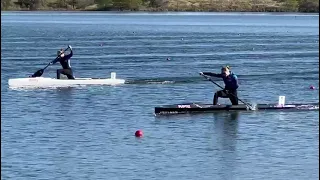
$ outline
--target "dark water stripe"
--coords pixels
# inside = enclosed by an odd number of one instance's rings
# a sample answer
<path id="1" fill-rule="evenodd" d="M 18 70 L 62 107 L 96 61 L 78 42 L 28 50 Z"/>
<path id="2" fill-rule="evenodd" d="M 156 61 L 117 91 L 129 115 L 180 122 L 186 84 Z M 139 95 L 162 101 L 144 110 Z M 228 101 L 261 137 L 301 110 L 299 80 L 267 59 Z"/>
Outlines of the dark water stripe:
<path id="1" fill-rule="evenodd" d="M 96 33 L 84 36 L 82 35 L 73 37 L 74 40 L 81 39 L 89 39 L 94 40 L 96 39 L 101 40 L 124 39 L 128 40 L 151 39 L 179 39 L 183 38 L 184 40 L 197 39 L 217 38 L 230 39 L 238 38 L 249 39 L 301 39 L 299 38 L 308 39 L 319 39 L 319 35 L 308 35 L 308 34 L 296 36 L 289 34 L 291 33 L 285 34 L 281 33 L 281 34 L 272 33 L 268 34 L 261 33 L 257 34 L 252 34 L 244 33 L 246 34 L 236 33 L 212 33 L 208 34 L 202 33 L 194 33 L 192 34 L 184 33 L 184 35 L 180 34 L 173 35 L 155 34 L 144 34 L 138 35 L 134 34 L 129 36 L 128 33 L 124 33 L 118 32 L 117 34 L 113 33 Z M 61 40 L 70 39 L 70 37 L 61 35 L 56 37 L 48 37 L 44 34 L 43 36 L 27 36 L 29 35 L 20 36 L 14 35 L 16 36 L 5 35 L 4 36 L 2 32 L 1 37 L 2 41 L 23 40 L 30 40 L 34 39 L 37 40 L 41 39 L 46 40 Z M 175 33 L 170 33 L 173 34 Z"/>
<path id="2" fill-rule="evenodd" d="M 115 39 L 128 40 L 151 39 L 162 39 L 160 40 L 181 39 L 187 40 L 194 39 L 219 38 L 228 39 L 232 39 L 236 38 L 241 39 L 277 39 L 281 38 L 290 39 L 301 39 L 299 38 L 308 39 L 316 39 L 320 37 L 317 35 L 302 35 L 298 37 L 297 36 L 282 34 L 284 35 L 264 35 L 258 34 L 254 35 L 246 34 L 219 34 L 201 35 L 203 34 L 189 36 L 178 34 L 180 35 L 170 35 L 172 36 L 164 35 L 130 35 L 114 35 L 111 37 L 107 34 L 102 36 L 94 35 L 95 34 L 88 36 L 81 36 L 73 37 L 72 39 L 76 40 L 80 39 L 103 40 L 111 40 Z M 49 37 L 43 36 L 23 36 L 19 37 L 15 36 L 11 37 L 2 35 L 1 39 L 4 41 L 30 40 L 61 40 L 70 39 L 70 37 L 68 36 Z"/>
<path id="3" fill-rule="evenodd" d="M 79 54 L 74 56 L 74 58 L 81 59 L 89 59 L 110 58 L 114 58 L 119 57 L 117 58 L 132 57 L 132 58 L 139 57 L 201 57 L 208 56 L 212 57 L 214 56 L 219 57 L 228 56 L 229 59 L 232 56 L 237 56 L 237 58 L 241 58 L 245 57 L 250 58 L 261 58 L 261 56 L 265 57 L 284 57 L 284 58 L 304 56 L 305 57 L 311 57 L 318 56 L 319 51 L 303 51 L 279 52 L 273 51 L 275 52 L 267 52 L 263 51 L 257 52 L 255 51 L 251 52 L 245 51 L 239 52 L 241 51 L 237 52 L 223 52 L 221 53 L 217 52 L 203 53 L 195 54 L 197 53 L 192 54 L 180 53 L 165 54 L 157 53 L 132 54 L 125 54 L 121 53 L 117 54 L 102 55 L 98 56 L 94 56 L 87 54 Z M 52 59 L 52 56 L 36 56 L 22 57 L 18 56 L 20 57 L 2 57 L 1 60 L 18 60 L 23 61 L 31 59 Z"/>
<path id="4" fill-rule="evenodd" d="M 241 39 L 229 38 L 231 39 L 221 38 L 222 39 L 214 38 L 208 38 L 200 39 L 202 38 L 188 39 L 182 39 L 184 40 L 178 39 L 137 39 L 139 40 L 131 39 L 121 39 L 117 40 L 113 39 L 108 39 L 90 40 L 92 39 L 86 40 L 76 40 L 72 39 L 54 40 L 50 41 L 50 44 L 58 44 L 56 43 L 63 44 L 86 43 L 119 43 L 124 42 L 126 43 L 132 41 L 142 43 L 155 43 L 157 42 L 166 43 L 170 42 L 171 43 L 177 42 L 182 43 L 205 43 L 203 42 L 212 43 L 236 43 L 240 42 L 261 43 L 261 42 L 268 43 L 279 43 L 283 42 L 292 43 L 296 43 L 308 41 L 316 42 L 319 39 L 315 38 L 312 39 L 308 38 L 296 38 L 298 39 L 290 38 L 286 39 L 284 38 L 278 37 L 280 38 L 273 39 L 269 38 L 263 39 L 259 38 L 251 39 L 245 38 Z M 48 43 L 48 40 L 42 39 L 34 41 L 27 40 L 23 41 L 20 40 L 18 41 L 1 41 L 1 44 L 5 45 L 6 44 L 35 44 Z"/>
<path id="5" fill-rule="evenodd" d="M 201 22 L 179 22 L 181 23 L 173 22 L 157 22 L 151 21 L 145 22 L 139 21 L 141 22 L 127 22 L 115 21 L 111 22 L 105 21 L 87 21 L 83 20 L 73 21 L 55 21 L 47 20 L 49 21 L 33 20 L 5 20 L 1 19 L 1 26 L 9 26 L 20 25 L 22 26 L 26 24 L 31 27 L 33 26 L 36 27 L 41 24 L 42 26 L 49 25 L 67 25 L 74 26 L 79 25 L 88 26 L 97 25 L 104 26 L 108 25 L 123 26 L 151 26 L 159 28 L 160 27 L 170 27 L 179 29 L 181 27 L 189 27 L 196 26 L 199 28 L 222 27 L 226 27 L 235 29 L 240 26 L 244 26 L 247 28 L 253 28 L 257 27 L 261 28 L 292 28 L 290 29 L 315 28 L 319 26 L 316 24 L 301 25 L 297 24 L 287 24 L 282 26 L 277 24 L 263 23 L 231 23 L 225 24 L 227 23 Z"/>
<path id="6" fill-rule="evenodd" d="M 124 48 L 143 48 L 147 47 L 152 48 L 200 48 L 219 47 L 221 48 L 223 47 L 227 48 L 228 47 L 232 48 L 237 47 L 241 47 L 245 46 L 246 47 L 250 46 L 255 48 L 259 48 L 263 47 L 267 48 L 271 47 L 280 48 L 299 48 L 303 47 L 307 49 L 308 48 L 318 48 L 319 44 L 315 42 L 290 43 L 285 43 L 283 42 L 279 44 L 269 43 L 248 43 L 244 42 L 246 43 L 239 43 L 235 44 L 231 43 L 222 43 L 208 44 L 204 43 L 184 44 L 168 44 L 162 45 L 164 44 L 146 45 L 138 45 L 134 44 L 130 45 L 118 44 L 111 45 L 99 44 L 94 45 L 91 43 L 86 43 L 82 44 L 83 46 L 77 46 L 73 46 L 74 49 L 101 49 Z M 59 46 L 49 46 L 51 47 L 38 46 L 38 47 L 26 45 L 25 44 L 23 48 L 21 45 L 13 47 L 8 48 L 4 46 L 0 48 L 3 51 L 20 50 L 18 51 L 23 52 L 33 50 L 56 50 L 62 48 Z M 84 45 L 84 44 L 88 44 L 88 46 L 84 46 Z"/>
<path id="7" fill-rule="evenodd" d="M 126 80 L 126 84 L 187 84 L 201 83 L 208 80 L 205 80 L 198 78 L 178 79 L 180 78 L 155 78 L 153 79 L 132 79 Z M 240 85 L 245 81 L 249 81 L 252 83 L 260 83 L 258 82 L 263 80 L 274 81 L 288 81 L 288 77 L 275 77 L 263 76 L 265 77 L 260 76 L 260 79 L 259 79 L 255 77 L 242 78 L 240 81 L 239 79 Z M 319 80 L 319 76 L 315 76 L 313 75 L 311 76 L 305 76 L 301 77 L 297 76 L 292 77 L 291 75 L 290 80 L 303 80 L 307 81 L 312 80 Z M 214 79 L 215 82 L 219 82 L 222 86 L 223 85 L 223 81 L 219 79 Z"/>
<path id="8" fill-rule="evenodd" d="M 301 39 L 316 39 L 320 36 L 315 35 L 295 36 L 286 36 L 282 35 L 276 36 L 269 35 L 271 36 L 263 36 L 259 35 L 253 36 L 242 35 L 234 36 L 227 35 L 223 36 L 219 34 L 215 35 L 205 36 L 204 35 L 182 36 L 152 36 L 148 35 L 142 36 L 127 36 L 129 35 L 115 36 L 108 35 L 102 36 L 83 36 L 75 37 L 71 38 L 67 36 L 66 37 L 60 36 L 54 38 L 52 37 L 48 37 L 44 36 L 40 37 L 1 37 L 1 38 L 3 42 L 22 41 L 20 40 L 27 41 L 31 41 L 29 40 L 38 41 L 52 41 L 75 40 L 81 40 L 81 41 L 89 39 L 93 41 L 96 40 L 106 40 L 104 41 L 116 40 L 120 41 L 125 40 L 164 40 L 162 41 L 171 40 L 202 40 L 211 39 L 238 40 L 252 40 L 275 39 L 290 39 L 294 40 Z"/>
<path id="9" fill-rule="evenodd" d="M 303 71 L 299 72 L 295 71 L 284 71 L 278 70 L 280 71 L 272 73 L 268 72 L 263 74 L 250 73 L 244 74 L 237 74 L 240 82 L 249 81 L 256 82 L 262 80 L 272 81 L 303 80 L 319 80 L 319 72 L 318 68 L 313 69 L 307 69 Z M 127 82 L 125 83 L 132 84 L 178 84 L 197 83 L 202 82 L 207 80 L 202 77 L 195 72 L 189 72 L 197 75 L 187 76 L 177 76 L 165 77 L 147 78 L 139 77 L 141 78 L 131 77 L 123 77 Z M 85 68 L 77 68 L 76 72 L 89 72 L 93 70 L 99 70 L 99 68 Z M 12 69 L 2 69 L 2 73 L 6 74 L 12 71 Z M 213 80 L 219 82 L 223 83 L 221 78 L 212 77 Z M 21 68 L 19 69 L 14 69 L 19 72 L 25 68 Z M 119 68 L 116 68 L 112 70 L 119 70 Z"/>

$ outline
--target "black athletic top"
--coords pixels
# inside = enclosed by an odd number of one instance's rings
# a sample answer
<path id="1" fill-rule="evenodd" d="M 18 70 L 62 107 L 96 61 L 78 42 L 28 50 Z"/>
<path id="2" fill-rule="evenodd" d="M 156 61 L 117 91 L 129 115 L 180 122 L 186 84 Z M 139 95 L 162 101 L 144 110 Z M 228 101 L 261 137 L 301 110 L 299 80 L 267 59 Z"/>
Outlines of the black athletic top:
<path id="1" fill-rule="evenodd" d="M 216 77 L 222 78 L 225 84 L 225 89 L 228 90 L 234 90 L 238 89 L 239 85 L 238 83 L 238 79 L 236 75 L 232 72 L 230 70 L 230 75 L 226 77 L 225 78 L 222 74 L 218 74 L 209 72 L 203 72 L 204 76 L 205 75 Z"/>

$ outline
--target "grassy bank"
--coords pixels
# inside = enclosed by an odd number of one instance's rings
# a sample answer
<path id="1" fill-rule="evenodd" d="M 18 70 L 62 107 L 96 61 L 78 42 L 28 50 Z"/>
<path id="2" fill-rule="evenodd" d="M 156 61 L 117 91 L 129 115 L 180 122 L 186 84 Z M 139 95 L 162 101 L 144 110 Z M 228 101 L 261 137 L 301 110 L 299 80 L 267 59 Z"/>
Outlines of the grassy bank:
<path id="1" fill-rule="evenodd" d="M 302 12 L 319 13 L 319 0 L 1 0 L 1 10 L 63 10 L 98 11 L 180 11 L 203 12 Z"/>

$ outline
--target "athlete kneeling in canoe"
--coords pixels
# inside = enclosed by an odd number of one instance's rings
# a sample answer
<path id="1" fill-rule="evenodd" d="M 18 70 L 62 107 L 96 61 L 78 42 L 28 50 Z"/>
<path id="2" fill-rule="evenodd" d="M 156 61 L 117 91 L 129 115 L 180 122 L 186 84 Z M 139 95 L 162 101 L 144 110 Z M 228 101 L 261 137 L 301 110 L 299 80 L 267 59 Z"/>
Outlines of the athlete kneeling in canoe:
<path id="1" fill-rule="evenodd" d="M 67 55 L 65 55 L 65 53 L 63 49 L 57 51 L 58 58 L 50 64 L 54 64 L 59 61 L 63 69 L 58 69 L 57 72 L 57 79 L 60 79 L 60 74 L 66 75 L 68 78 L 69 79 L 75 79 L 73 75 L 73 72 L 71 68 L 70 61 L 70 59 L 73 55 L 72 48 L 69 44 L 68 48 L 70 49 L 70 53 Z"/>
<path id="2" fill-rule="evenodd" d="M 220 97 L 223 98 L 229 98 L 233 106 L 234 105 L 238 105 L 237 88 L 239 87 L 238 83 L 238 79 L 236 75 L 232 72 L 230 71 L 230 67 L 228 66 L 221 68 L 221 74 L 219 74 L 208 72 L 200 72 L 200 74 L 209 76 L 222 78 L 225 84 L 225 88 L 222 90 L 218 91 L 214 94 L 213 105 L 217 105 L 219 96 Z"/>

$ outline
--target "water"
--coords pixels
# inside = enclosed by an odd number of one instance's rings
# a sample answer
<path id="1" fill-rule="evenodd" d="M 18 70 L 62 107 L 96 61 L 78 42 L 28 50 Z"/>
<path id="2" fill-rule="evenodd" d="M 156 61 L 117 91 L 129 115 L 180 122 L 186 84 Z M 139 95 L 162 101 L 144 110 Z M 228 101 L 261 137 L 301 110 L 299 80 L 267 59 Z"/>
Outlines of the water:
<path id="1" fill-rule="evenodd" d="M 246 14 L 170 13 L 158 14 L 136 13 L 103 13 L 1 12 L 1 111 L 1 179 L 189 179 L 319 179 L 319 143 L 319 112 L 250 112 L 202 114 L 155 117 L 153 113 L 155 106 L 185 102 L 196 102 L 211 103 L 213 92 L 220 89 L 197 74 L 201 71 L 218 71 L 222 65 L 230 65 L 240 80 L 239 96 L 244 100 L 253 103 L 276 103 L 279 95 L 285 95 L 287 103 L 294 102 L 303 103 L 319 101 L 319 90 L 309 90 L 310 85 L 319 86 L 319 36 L 318 15 L 293 14 Z M 44 67 L 47 63 L 54 59 L 56 51 L 61 48 L 66 48 L 69 43 L 75 51 L 72 63 L 76 77 L 109 77 L 111 72 L 117 72 L 117 77 L 128 80 L 127 84 L 113 87 L 107 86 L 97 86 L 41 89 L 9 89 L 7 83 L 9 78 L 25 77 Z M 47 69 L 43 76 L 55 77 L 55 70 L 61 66 L 55 65 Z M 138 139 L 133 136 L 137 129 L 144 130 L 144 138 Z M 219 103 L 229 103 L 224 98 Z"/>

